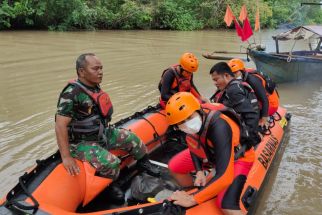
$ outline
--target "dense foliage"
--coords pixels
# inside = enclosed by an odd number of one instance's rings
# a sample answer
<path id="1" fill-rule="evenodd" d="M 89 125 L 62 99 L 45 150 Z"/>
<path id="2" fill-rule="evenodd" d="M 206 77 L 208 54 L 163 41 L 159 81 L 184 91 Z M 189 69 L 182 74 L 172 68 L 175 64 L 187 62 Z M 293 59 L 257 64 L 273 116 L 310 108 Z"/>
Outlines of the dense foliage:
<path id="1" fill-rule="evenodd" d="M 236 17 L 238 17 L 240 8 L 244 3 L 247 7 L 249 16 L 252 23 L 254 23 L 255 13 L 257 7 L 256 0 L 147 0 L 0 0 L 0 29 L 27 29 L 72 30 L 82 29 L 86 30 L 101 29 L 153 29 L 186 30 L 211 29 L 226 27 L 223 18 L 225 13 L 226 5 L 230 5 Z M 262 27 L 274 28 L 281 24 L 291 23 L 295 24 L 308 23 L 322 23 L 322 11 L 320 6 L 304 6 L 300 8 L 302 0 L 259 0 L 259 6 L 261 13 L 261 23 Z M 312 0 L 309 2 L 321 2 L 318 0 Z"/>

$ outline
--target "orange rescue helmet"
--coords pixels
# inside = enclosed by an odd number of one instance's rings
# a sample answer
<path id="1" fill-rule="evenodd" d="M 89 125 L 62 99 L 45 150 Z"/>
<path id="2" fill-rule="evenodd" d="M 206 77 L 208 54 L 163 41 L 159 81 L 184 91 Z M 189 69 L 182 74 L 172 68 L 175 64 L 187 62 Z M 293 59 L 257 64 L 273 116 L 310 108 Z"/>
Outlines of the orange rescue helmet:
<path id="1" fill-rule="evenodd" d="M 182 68 L 186 71 L 191 72 L 189 73 L 195 72 L 197 71 L 199 63 L 198 64 L 198 59 L 191 53 L 185 53 L 181 56 L 180 60 L 180 64 Z"/>
<path id="2" fill-rule="evenodd" d="M 166 113 L 166 117 L 168 121 L 169 124 L 172 125 L 179 123 L 185 120 L 191 116 L 195 111 L 200 109 L 201 107 L 200 103 L 199 102 L 195 97 L 194 95 L 188 92 L 179 92 L 175 94 L 168 100 L 168 101 L 165 108 Z"/>
<path id="3" fill-rule="evenodd" d="M 234 73 L 238 71 L 244 71 L 245 69 L 245 65 L 243 61 L 241 59 L 235 58 L 236 59 L 231 59 L 228 63 L 229 66 L 232 72 Z"/>

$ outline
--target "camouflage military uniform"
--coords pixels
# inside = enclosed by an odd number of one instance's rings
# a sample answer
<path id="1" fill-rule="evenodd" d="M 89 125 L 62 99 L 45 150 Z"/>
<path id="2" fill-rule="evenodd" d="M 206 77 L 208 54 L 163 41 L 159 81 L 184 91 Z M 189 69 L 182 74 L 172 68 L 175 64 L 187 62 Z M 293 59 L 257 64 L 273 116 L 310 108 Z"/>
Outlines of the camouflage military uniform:
<path id="1" fill-rule="evenodd" d="M 136 135 L 128 130 L 115 128 L 111 126 L 106 126 L 103 132 L 103 138 L 98 138 L 97 133 L 89 133 L 82 135 L 78 135 L 77 139 L 70 142 L 70 149 L 72 157 L 88 162 L 97 169 L 98 172 L 103 176 L 111 178 L 116 178 L 119 173 L 119 169 L 120 159 L 108 151 L 112 149 L 120 149 L 128 151 L 137 160 L 143 157 L 147 151 L 146 147 Z M 68 85 L 63 91 L 60 96 L 57 107 L 58 107 L 56 114 L 72 118 L 72 122 L 86 119 L 98 114 L 99 113 L 98 108 L 89 95 L 85 93 L 82 89 L 73 85 Z M 93 92 L 98 92 L 100 88 L 92 88 L 87 86 L 87 88 Z M 102 124 L 107 125 L 108 124 L 107 120 L 101 118 Z M 69 138 L 72 135 L 69 129 Z"/>

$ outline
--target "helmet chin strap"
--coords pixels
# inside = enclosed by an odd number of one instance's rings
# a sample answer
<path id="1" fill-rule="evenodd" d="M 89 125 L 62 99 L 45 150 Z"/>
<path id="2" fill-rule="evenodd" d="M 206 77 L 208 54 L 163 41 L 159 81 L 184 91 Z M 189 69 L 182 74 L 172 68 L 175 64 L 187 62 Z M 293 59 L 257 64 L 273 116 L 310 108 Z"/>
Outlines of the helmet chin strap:
<path id="1" fill-rule="evenodd" d="M 179 70 L 180 74 L 181 75 L 183 76 L 183 72 L 185 71 L 181 65 L 179 65 L 180 71 Z"/>
<path id="2" fill-rule="evenodd" d="M 201 109 L 197 111 L 195 111 L 201 115 L 202 124 L 200 129 L 198 133 L 204 129 L 205 124 L 205 120 L 207 116 L 207 114 L 201 107 Z"/>
<path id="3" fill-rule="evenodd" d="M 188 72 L 180 65 L 180 73 L 182 76 L 184 72 Z"/>

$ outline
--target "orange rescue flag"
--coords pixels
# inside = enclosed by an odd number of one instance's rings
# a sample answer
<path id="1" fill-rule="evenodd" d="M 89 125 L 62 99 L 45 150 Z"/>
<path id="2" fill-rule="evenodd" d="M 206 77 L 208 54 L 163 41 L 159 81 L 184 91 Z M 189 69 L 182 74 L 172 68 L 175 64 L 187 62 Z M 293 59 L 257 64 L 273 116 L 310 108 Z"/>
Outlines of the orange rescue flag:
<path id="1" fill-rule="evenodd" d="M 227 5 L 226 12 L 224 19 L 224 20 L 228 27 L 230 26 L 234 18 L 233 12 L 232 11 L 229 5 Z"/>
<path id="2" fill-rule="evenodd" d="M 260 19 L 259 8 L 257 8 L 255 20 L 255 26 L 254 31 L 256 31 L 260 30 Z"/>
<path id="3" fill-rule="evenodd" d="M 242 22 L 244 22 L 245 18 L 246 20 L 247 14 L 247 10 L 245 5 L 243 5 L 240 12 L 239 20 Z"/>

